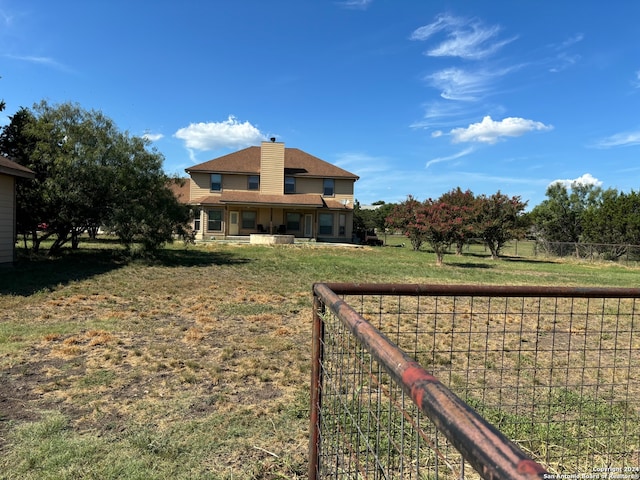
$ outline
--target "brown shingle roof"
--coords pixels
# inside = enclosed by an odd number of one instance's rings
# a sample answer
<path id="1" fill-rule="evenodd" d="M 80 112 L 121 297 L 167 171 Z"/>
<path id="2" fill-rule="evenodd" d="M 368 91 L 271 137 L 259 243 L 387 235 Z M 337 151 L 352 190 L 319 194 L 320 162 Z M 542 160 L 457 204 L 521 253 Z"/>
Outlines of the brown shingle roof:
<path id="1" fill-rule="evenodd" d="M 193 200 L 192 203 L 204 205 L 239 204 L 245 205 L 302 207 L 313 208 L 320 208 L 341 209 L 350 210 L 353 205 L 345 205 L 338 201 L 333 199 L 327 199 L 318 194 L 294 194 L 272 195 L 263 195 L 257 192 L 229 191 L 216 195 L 212 195 Z"/>
<path id="2" fill-rule="evenodd" d="M 0 155 L 0 173 L 19 177 L 30 178 L 34 178 L 35 176 L 34 172 L 28 168 L 21 165 L 15 162 L 4 156 Z"/>
<path id="3" fill-rule="evenodd" d="M 358 176 L 296 148 L 285 148 L 285 159 L 284 163 L 286 175 L 329 178 L 348 178 L 358 180 Z M 199 172 L 210 173 L 260 174 L 260 147 L 252 146 L 236 152 L 213 159 L 186 169 L 187 173 Z"/>

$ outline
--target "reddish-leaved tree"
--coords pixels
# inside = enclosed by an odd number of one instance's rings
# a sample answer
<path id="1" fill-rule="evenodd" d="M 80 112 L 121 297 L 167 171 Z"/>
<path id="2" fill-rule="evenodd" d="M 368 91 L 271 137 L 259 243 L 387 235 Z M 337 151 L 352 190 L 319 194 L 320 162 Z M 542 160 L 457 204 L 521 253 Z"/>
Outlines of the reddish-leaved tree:
<path id="1" fill-rule="evenodd" d="M 477 226 L 477 234 L 484 242 L 489 249 L 493 259 L 497 259 L 500 255 L 500 251 L 507 241 L 523 236 L 524 230 L 521 224 L 521 214 L 526 207 L 527 202 L 522 202 L 520 196 L 508 197 L 499 191 L 489 197 L 483 195 L 479 197 L 479 212 Z"/>
<path id="2" fill-rule="evenodd" d="M 411 242 L 413 250 L 418 251 L 424 241 L 421 229 L 417 226 L 417 216 L 423 207 L 423 203 L 419 201 L 410 194 L 405 201 L 395 205 L 389 216 L 385 219 L 390 228 L 401 231 L 404 235 L 408 237 Z"/>
<path id="3" fill-rule="evenodd" d="M 464 246 L 474 235 L 476 231 L 476 226 L 479 210 L 479 202 L 470 190 L 463 191 L 458 187 L 442 195 L 438 201 L 457 207 L 456 211 L 461 220 L 452 226 L 453 229 L 451 233 L 452 239 L 452 243 L 456 245 L 456 255 L 462 255 L 462 251 Z"/>

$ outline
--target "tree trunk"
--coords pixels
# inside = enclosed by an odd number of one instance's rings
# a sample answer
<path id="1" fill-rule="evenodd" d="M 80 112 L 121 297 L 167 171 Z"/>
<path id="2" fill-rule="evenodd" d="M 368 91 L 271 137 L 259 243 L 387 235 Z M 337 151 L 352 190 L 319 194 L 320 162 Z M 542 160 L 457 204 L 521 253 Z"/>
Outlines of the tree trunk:
<path id="1" fill-rule="evenodd" d="M 492 260 L 497 260 L 499 257 L 499 252 L 497 246 L 492 242 L 488 242 L 488 246 L 491 253 L 491 256 Z"/>
<path id="2" fill-rule="evenodd" d="M 38 237 L 37 229 L 33 229 L 31 233 L 32 241 L 32 251 L 33 253 L 37 253 L 39 252 L 40 240 Z"/>
<path id="3" fill-rule="evenodd" d="M 71 234 L 71 246 L 72 250 L 77 250 L 79 246 L 79 238 L 81 231 L 78 229 L 73 228 Z"/>

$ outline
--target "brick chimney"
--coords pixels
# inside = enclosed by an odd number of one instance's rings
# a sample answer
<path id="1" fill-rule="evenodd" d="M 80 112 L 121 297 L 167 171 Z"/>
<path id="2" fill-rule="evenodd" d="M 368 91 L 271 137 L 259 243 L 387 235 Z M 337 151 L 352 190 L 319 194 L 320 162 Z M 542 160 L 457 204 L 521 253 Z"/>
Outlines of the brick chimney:
<path id="1" fill-rule="evenodd" d="M 284 143 L 275 141 L 272 137 L 270 142 L 265 141 L 261 143 L 260 164 L 260 192 L 263 194 L 271 194 L 280 195 L 284 194 L 284 162 L 285 148 Z"/>

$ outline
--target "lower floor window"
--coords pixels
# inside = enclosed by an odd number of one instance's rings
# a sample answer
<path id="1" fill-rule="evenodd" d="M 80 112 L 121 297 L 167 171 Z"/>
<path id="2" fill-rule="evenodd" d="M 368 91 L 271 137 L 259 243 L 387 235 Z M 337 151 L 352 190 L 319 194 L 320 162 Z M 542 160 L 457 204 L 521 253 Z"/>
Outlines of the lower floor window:
<path id="1" fill-rule="evenodd" d="M 286 225 L 287 231 L 300 231 L 301 215 L 298 213 L 287 213 L 286 218 Z"/>
<path id="2" fill-rule="evenodd" d="M 318 233 L 322 235 L 333 235 L 333 224 L 334 218 L 333 214 L 329 214 L 323 213 L 324 214 L 319 214 L 318 218 L 319 226 Z"/>
<path id="3" fill-rule="evenodd" d="M 196 209 L 194 210 L 193 211 L 194 223 L 193 230 L 196 231 L 200 231 L 201 225 L 201 211 L 200 209 Z"/>
<path id="4" fill-rule="evenodd" d="M 208 219 L 208 223 L 207 227 L 208 231 L 222 231 L 222 222 L 223 214 L 222 210 L 216 209 L 214 210 L 209 210 L 207 213 Z"/>
<path id="5" fill-rule="evenodd" d="M 254 211 L 243 211 L 242 214 L 242 228 L 245 229 L 255 229 L 256 227 L 256 212 Z"/>

